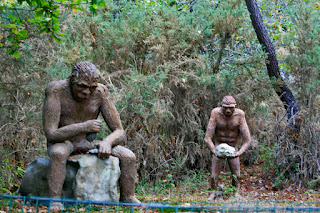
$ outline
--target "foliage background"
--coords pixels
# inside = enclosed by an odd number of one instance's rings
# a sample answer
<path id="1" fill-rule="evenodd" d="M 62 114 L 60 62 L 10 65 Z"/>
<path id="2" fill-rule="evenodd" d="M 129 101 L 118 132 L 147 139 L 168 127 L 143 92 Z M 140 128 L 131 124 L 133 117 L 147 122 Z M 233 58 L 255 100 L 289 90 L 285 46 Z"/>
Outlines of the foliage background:
<path id="1" fill-rule="evenodd" d="M 85 3 L 77 7 L 60 8 L 59 31 L 62 35 L 58 39 L 50 32 L 39 33 L 42 29 L 35 24 L 21 21 L 36 18 L 28 5 L 16 5 L 10 2 L 1 7 L 1 37 L 0 66 L 1 73 L 0 94 L 0 128 L 1 132 L 0 151 L 0 192 L 10 193 L 16 189 L 27 163 L 39 157 L 47 157 L 45 138 L 42 131 L 42 121 L 41 112 L 45 87 L 50 81 L 68 77 L 71 70 L 75 63 L 85 60 L 93 62 L 100 70 L 102 77 L 102 83 L 106 84 L 119 111 L 128 137 L 127 145 L 137 156 L 137 168 L 140 181 L 154 183 L 170 179 L 171 186 L 176 186 L 181 179 L 202 171 L 209 171 L 211 155 L 203 140 L 211 110 L 219 104 L 223 96 L 230 94 L 236 98 L 239 107 L 245 111 L 252 136 L 252 148 L 241 157 L 244 164 L 251 164 L 258 159 L 265 167 L 274 169 L 281 184 L 289 180 L 299 182 L 311 187 L 319 186 L 319 84 L 320 27 L 319 3 L 315 1 L 258 1 L 267 27 L 276 48 L 282 74 L 286 82 L 293 90 L 300 104 L 302 121 L 300 135 L 290 135 L 286 127 L 286 114 L 281 103 L 273 89 L 266 71 L 264 54 L 256 38 L 244 1 L 223 1 L 205 0 L 193 5 L 176 1 L 166 1 L 120 1 L 120 3 L 109 1 L 94 10 Z M 20 21 L 15 20 L 18 31 L 25 35 L 23 30 L 27 29 L 28 37 L 23 37 L 16 45 L 13 28 L 7 26 L 13 21 L 13 17 L 19 17 Z M 101 138 L 109 133 L 105 125 L 99 136 Z"/>

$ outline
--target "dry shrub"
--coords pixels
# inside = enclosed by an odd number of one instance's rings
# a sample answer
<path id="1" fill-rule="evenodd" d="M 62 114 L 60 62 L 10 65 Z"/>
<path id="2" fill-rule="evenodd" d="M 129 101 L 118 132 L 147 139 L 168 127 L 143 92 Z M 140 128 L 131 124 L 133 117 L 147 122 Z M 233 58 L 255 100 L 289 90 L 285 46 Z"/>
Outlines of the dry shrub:
<path id="1" fill-rule="evenodd" d="M 201 98 L 201 94 L 194 92 L 189 88 L 199 86 L 195 81 L 193 85 L 190 83 L 195 77 L 190 67 L 197 69 L 202 68 L 203 62 L 200 58 L 193 59 L 187 58 L 182 58 L 175 63 L 169 62 L 158 68 L 158 72 L 147 75 L 140 74 L 137 70 L 131 70 L 131 75 L 127 75 L 125 81 L 120 81 L 122 90 L 112 91 L 121 97 L 117 104 L 125 127 L 127 131 L 129 140 L 127 144 L 137 155 L 139 164 L 139 173 L 141 177 L 159 178 L 163 178 L 169 173 L 176 174 L 178 178 L 181 174 L 180 172 L 190 166 L 199 166 L 200 161 L 203 168 L 207 165 L 204 162 L 209 159 L 204 157 L 206 148 L 203 143 L 202 138 L 204 135 L 202 125 L 203 119 L 197 99 Z M 170 168 L 170 172 L 164 172 L 164 169 L 173 164 L 175 165 Z M 115 88 L 108 83 L 109 88 Z"/>
<path id="2" fill-rule="evenodd" d="M 21 57 L 17 59 L 3 51 L 0 52 L 0 68 L 1 72 L 0 79 L 0 92 L 1 96 L 0 101 L 0 128 L 1 132 L 0 141 L 0 162 L 1 192 L 9 192 L 5 190 L 8 189 L 14 191 L 22 176 L 25 165 L 38 157 L 42 157 L 46 156 L 46 142 L 42 130 L 42 119 L 41 112 L 43 101 L 44 89 L 46 85 L 52 77 L 51 74 L 55 72 L 55 67 L 60 64 L 59 59 L 52 48 L 54 42 L 44 37 L 37 36 L 38 30 L 35 26 L 29 26 L 29 38 L 25 40 L 21 48 Z M 17 12 L 21 12 L 21 17 L 28 19 L 29 15 L 28 12 L 18 10 Z M 4 41 L 4 51 L 10 48 L 9 44 Z M 5 17 L 1 16 L 0 23 L 5 23 Z M 8 34 L 4 32 L 4 40 L 6 41 Z"/>
<path id="3" fill-rule="evenodd" d="M 320 165 L 319 157 L 320 149 L 319 145 L 320 143 L 319 135 L 320 131 L 320 121 L 318 113 L 309 115 L 311 114 L 304 112 L 300 112 L 299 119 L 302 119 L 300 134 L 298 135 L 292 135 L 292 132 L 288 126 L 283 127 L 279 126 L 279 130 L 277 137 L 279 138 L 279 142 L 276 154 L 275 154 L 279 170 L 281 172 L 280 177 L 282 176 L 300 183 L 300 185 L 307 186 L 314 188 L 318 188 L 320 183 L 319 181 Z"/>
<path id="4" fill-rule="evenodd" d="M 14 176 L 14 171 L 16 166 L 21 166 L 23 169 L 25 164 L 43 152 L 44 144 L 44 137 L 42 136 L 41 125 L 41 114 L 39 110 L 42 104 L 42 96 L 38 91 L 42 90 L 40 82 L 40 77 L 39 72 L 34 72 L 35 67 L 31 66 L 25 62 L 24 63 L 25 57 L 17 60 L 3 52 L 1 52 L 0 67 L 2 73 L 1 78 L 1 117 L 0 126 L 1 130 L 0 157 L 0 166 L 3 168 L 0 172 L 2 177 L 7 177 Z M 6 179 L 5 183 L 9 182 L 13 183 L 16 182 L 15 177 L 13 177 L 13 181 L 9 181 L 10 177 Z"/>

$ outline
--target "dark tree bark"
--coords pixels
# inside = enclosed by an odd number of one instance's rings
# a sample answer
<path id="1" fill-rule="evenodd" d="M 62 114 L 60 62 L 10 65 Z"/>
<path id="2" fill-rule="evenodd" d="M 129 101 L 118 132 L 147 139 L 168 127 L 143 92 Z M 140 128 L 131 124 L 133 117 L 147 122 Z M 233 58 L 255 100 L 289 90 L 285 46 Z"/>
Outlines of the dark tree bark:
<path id="1" fill-rule="evenodd" d="M 278 83 L 273 84 L 275 90 L 280 99 L 283 103 L 286 110 L 288 114 L 288 121 L 290 124 L 294 117 L 299 111 L 299 106 L 297 101 L 293 95 L 291 91 L 287 86 L 283 80 L 280 74 L 277 57 L 276 56 L 275 49 L 266 29 L 256 0 L 245 0 L 247 8 L 250 13 L 250 17 L 258 39 L 264 50 L 268 55 L 266 63 L 268 74 L 271 80 L 276 80 L 281 82 L 280 84 Z"/>

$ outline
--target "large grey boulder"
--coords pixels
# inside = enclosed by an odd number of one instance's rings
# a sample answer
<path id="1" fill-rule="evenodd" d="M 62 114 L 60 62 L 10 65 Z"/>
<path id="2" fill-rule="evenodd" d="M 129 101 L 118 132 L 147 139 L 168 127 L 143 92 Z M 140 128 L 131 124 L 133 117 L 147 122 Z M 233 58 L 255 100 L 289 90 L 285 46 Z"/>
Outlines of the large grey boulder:
<path id="1" fill-rule="evenodd" d="M 216 147 L 216 155 L 220 158 L 230 158 L 235 157 L 235 155 L 236 151 L 234 147 L 230 146 L 229 145 L 225 143 L 222 143 Z"/>
<path id="2" fill-rule="evenodd" d="M 104 160 L 100 159 L 95 155 L 77 155 L 67 161 L 67 170 L 66 179 L 64 183 L 62 195 L 63 198 L 70 198 L 90 200 L 101 201 L 118 201 L 119 199 L 117 189 L 117 184 L 120 174 L 119 159 L 115 157 L 111 156 L 107 159 Z M 27 196 L 27 195 L 48 197 L 47 171 L 49 163 L 49 159 L 43 158 L 39 158 L 28 164 L 26 171 L 21 183 L 19 191 L 21 195 Z"/>

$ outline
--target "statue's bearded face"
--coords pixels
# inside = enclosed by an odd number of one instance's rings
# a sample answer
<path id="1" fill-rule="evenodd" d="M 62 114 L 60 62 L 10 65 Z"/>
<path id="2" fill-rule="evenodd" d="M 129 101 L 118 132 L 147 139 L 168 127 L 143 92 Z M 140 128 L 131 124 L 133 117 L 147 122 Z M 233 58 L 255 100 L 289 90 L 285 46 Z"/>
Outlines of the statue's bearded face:
<path id="1" fill-rule="evenodd" d="M 75 98 L 79 100 L 84 100 L 89 98 L 95 91 L 98 85 L 98 82 L 96 81 L 92 81 L 85 79 L 80 79 L 74 80 L 71 82 L 71 87 L 72 93 Z"/>

